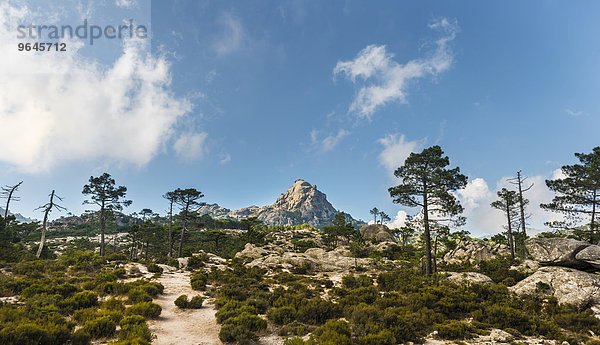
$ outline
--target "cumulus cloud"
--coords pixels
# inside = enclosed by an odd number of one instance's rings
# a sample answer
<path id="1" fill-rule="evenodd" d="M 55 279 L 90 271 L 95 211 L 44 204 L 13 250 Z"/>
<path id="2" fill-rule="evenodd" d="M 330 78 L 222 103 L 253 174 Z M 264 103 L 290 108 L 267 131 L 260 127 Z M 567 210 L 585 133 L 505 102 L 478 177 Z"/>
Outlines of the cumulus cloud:
<path id="1" fill-rule="evenodd" d="M 202 159 L 205 152 L 205 141 L 208 135 L 204 132 L 197 133 L 193 132 L 189 133 L 184 133 L 180 135 L 174 143 L 173 147 L 178 157 L 187 160 L 197 160 Z"/>
<path id="2" fill-rule="evenodd" d="M 110 65 L 101 65 L 94 60 L 83 58 L 79 52 L 83 47 L 83 42 L 79 40 L 67 41 L 67 51 L 40 54 L 33 52 L 19 52 L 16 48 L 19 42 L 14 31 L 14 20 L 25 19 L 33 14 L 26 8 L 15 8 L 5 2 L 0 5 L 0 49 L 4 52 L 0 60 L 0 136 L 0 161 L 25 172 L 33 173 L 47 170 L 65 161 L 86 160 L 101 160 L 142 166 L 152 160 L 165 146 L 174 135 L 177 121 L 193 107 L 187 99 L 175 97 L 170 90 L 170 65 L 164 58 L 152 56 L 144 52 L 144 42 L 134 41 L 124 42 L 121 55 Z"/>
<path id="3" fill-rule="evenodd" d="M 504 177 L 497 181 L 494 191 L 490 189 L 486 181 L 482 178 L 476 178 L 470 181 L 464 189 L 458 191 L 457 195 L 464 208 L 464 214 L 467 218 L 466 228 L 475 236 L 489 235 L 505 231 L 503 227 L 506 223 L 506 218 L 502 211 L 491 208 L 490 204 L 497 199 L 497 191 L 503 188 L 511 190 L 517 190 L 516 186 L 509 183 L 508 179 L 513 177 Z M 546 211 L 539 207 L 540 203 L 547 203 L 552 199 L 554 195 L 545 185 L 545 180 L 549 178 L 553 179 L 561 176 L 554 170 L 549 176 L 538 175 L 527 178 L 525 187 L 533 184 L 531 189 L 524 193 L 524 197 L 529 200 L 529 204 L 526 210 L 528 217 L 526 221 L 528 230 L 530 235 L 542 231 L 550 230 L 544 224 L 545 222 L 561 220 L 563 216 L 559 214 Z"/>
<path id="4" fill-rule="evenodd" d="M 413 152 L 419 151 L 423 146 L 425 142 L 425 139 L 414 141 L 406 141 L 405 134 L 390 134 L 377 141 L 385 147 L 379 156 L 380 163 L 392 174 L 399 167 L 403 165 L 407 157 Z"/>
<path id="5" fill-rule="evenodd" d="M 462 201 L 464 206 L 471 208 L 475 208 L 479 206 L 481 201 L 485 200 L 489 200 L 492 194 L 486 182 L 483 178 L 476 178 L 468 182 L 466 187 L 458 191 L 459 196 Z"/>
<path id="6" fill-rule="evenodd" d="M 226 55 L 234 52 L 242 46 L 244 41 L 245 31 L 241 22 L 239 19 L 230 13 L 226 13 L 217 18 L 217 23 L 221 28 L 221 32 L 213 43 L 213 48 L 218 55 Z"/>
<path id="7" fill-rule="evenodd" d="M 323 138 L 319 138 L 318 131 L 313 129 L 310 134 L 311 138 L 311 146 L 316 150 L 323 152 L 327 152 L 333 150 L 342 139 L 350 134 L 350 132 L 341 128 L 336 134 L 332 134 L 327 136 Z"/>
<path id="8" fill-rule="evenodd" d="M 347 61 L 338 61 L 333 71 L 334 75 L 342 74 L 353 82 L 361 85 L 356 96 L 350 106 L 349 111 L 355 113 L 362 118 L 370 119 L 376 109 L 388 103 L 396 101 L 407 104 L 407 95 L 409 83 L 414 80 L 428 76 L 436 76 L 450 68 L 453 61 L 453 54 L 450 48 L 450 42 L 455 38 L 458 28 L 457 22 L 442 18 L 430 24 L 429 28 L 441 32 L 443 36 L 435 42 L 435 50 L 426 57 L 412 60 L 404 64 L 396 62 L 393 54 L 388 52 L 386 45 L 369 45 L 359 52 L 353 60 Z"/>
<path id="9" fill-rule="evenodd" d="M 403 227 L 406 223 L 407 218 L 407 214 L 404 210 L 399 210 L 394 218 L 392 222 L 386 223 L 385 223 L 390 229 L 399 228 Z"/>

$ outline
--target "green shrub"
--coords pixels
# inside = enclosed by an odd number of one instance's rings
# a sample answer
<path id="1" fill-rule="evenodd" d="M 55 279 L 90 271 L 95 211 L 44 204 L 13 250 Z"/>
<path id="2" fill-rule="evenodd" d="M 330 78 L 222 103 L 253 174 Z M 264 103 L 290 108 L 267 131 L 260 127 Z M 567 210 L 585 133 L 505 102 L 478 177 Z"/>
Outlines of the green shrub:
<path id="1" fill-rule="evenodd" d="M 92 307 L 98 305 L 98 296 L 94 293 L 90 291 L 85 291 L 74 294 L 73 296 L 58 303 L 60 308 L 70 311 Z"/>
<path id="2" fill-rule="evenodd" d="M 89 333 L 82 329 L 79 329 L 73 333 L 71 337 L 71 344 L 74 345 L 86 345 L 90 344 L 91 337 Z"/>
<path id="3" fill-rule="evenodd" d="M 203 298 L 201 295 L 197 295 L 193 297 L 192 298 L 188 303 L 188 304 L 187 308 L 192 309 L 198 309 L 202 307 L 203 302 Z"/>
<path id="4" fill-rule="evenodd" d="M 395 345 L 396 341 L 392 333 L 388 330 L 382 330 L 377 333 L 374 333 L 359 337 L 357 340 L 357 345 Z"/>
<path id="5" fill-rule="evenodd" d="M 113 297 L 112 297 L 102 302 L 101 307 L 101 309 L 105 310 L 116 311 L 121 311 L 121 312 L 125 310 L 125 306 L 123 305 L 122 301 Z"/>
<path id="6" fill-rule="evenodd" d="M 267 328 L 267 322 L 259 316 L 244 312 L 237 316 L 229 319 L 225 320 L 224 324 L 232 324 L 242 326 L 252 331 L 259 331 Z"/>
<path id="7" fill-rule="evenodd" d="M 191 270 L 201 268 L 205 266 L 205 262 L 208 261 L 208 255 L 206 254 L 202 254 L 198 256 L 191 255 L 188 260 L 187 268 Z"/>
<path id="8" fill-rule="evenodd" d="M 310 300 L 302 305 L 298 310 L 297 316 L 298 320 L 305 323 L 317 325 L 325 323 L 329 319 L 338 317 L 340 314 L 340 309 L 339 305 L 335 304 L 330 301 L 324 300 L 320 298 L 316 298 Z"/>
<path id="9" fill-rule="evenodd" d="M 535 322 L 529 315 L 521 311 L 508 306 L 494 305 L 487 307 L 483 310 L 478 310 L 473 313 L 474 320 L 481 322 L 490 324 L 497 328 L 503 329 L 506 328 L 513 328 L 524 334 L 531 334 L 535 328 Z"/>
<path id="10" fill-rule="evenodd" d="M 347 322 L 340 320 L 329 320 L 323 325 L 319 327 L 311 334 L 311 339 L 317 340 L 317 343 L 322 344 L 350 345 L 351 343 L 350 339 L 351 335 L 350 328 Z"/>
<path id="11" fill-rule="evenodd" d="M 297 321 L 293 321 L 293 322 L 287 324 L 280 328 L 277 332 L 279 336 L 287 336 L 291 335 L 298 336 L 302 336 L 307 334 L 314 329 L 309 326 L 308 326 Z"/>
<path id="12" fill-rule="evenodd" d="M 169 258 L 167 264 L 169 266 L 176 267 L 174 268 L 179 268 L 179 261 L 175 258 Z"/>
<path id="13" fill-rule="evenodd" d="M 177 307 L 181 309 L 185 309 L 188 307 L 188 303 L 189 303 L 187 295 L 180 295 L 174 302 L 174 303 Z"/>
<path id="14" fill-rule="evenodd" d="M 200 290 L 202 291 L 206 289 L 207 278 L 206 274 L 200 272 L 196 272 L 191 278 L 190 281 L 192 289 L 196 290 Z"/>
<path id="15" fill-rule="evenodd" d="M 140 315 L 146 318 L 154 319 L 158 318 L 161 313 L 162 309 L 160 305 L 150 302 L 142 302 L 133 305 L 126 310 L 126 315 Z"/>
<path id="16" fill-rule="evenodd" d="M 135 339 L 138 338 L 148 342 L 152 340 L 152 335 L 143 317 L 138 315 L 133 315 L 127 317 L 120 322 L 121 329 L 119 333 L 118 339 L 121 340 Z"/>
<path id="17" fill-rule="evenodd" d="M 246 345 L 258 339 L 258 335 L 254 332 L 250 330 L 245 327 L 238 325 L 231 324 L 227 324 L 220 328 L 219 335 L 219 339 L 226 343 L 236 342 L 241 345 Z"/>
<path id="18" fill-rule="evenodd" d="M 281 306 L 283 307 L 269 309 L 267 316 L 269 320 L 278 325 L 285 325 L 290 323 L 296 320 L 296 316 L 297 312 L 293 307 L 287 306 Z"/>
<path id="19" fill-rule="evenodd" d="M 137 288 L 131 289 L 128 293 L 128 298 L 129 302 L 134 304 L 144 302 L 148 302 L 152 301 L 152 297 L 143 289 L 139 287 L 135 287 Z"/>
<path id="20" fill-rule="evenodd" d="M 128 259 L 126 255 L 121 253 L 111 253 L 105 257 L 107 261 L 127 261 Z"/>
<path id="21" fill-rule="evenodd" d="M 438 337 L 444 339 L 455 340 L 459 340 L 468 339 L 473 337 L 473 327 L 463 322 L 457 321 L 450 321 L 449 323 L 437 325 L 435 328 L 438 333 Z"/>
<path id="22" fill-rule="evenodd" d="M 85 332 L 89 334 L 92 339 L 106 338 L 110 337 L 115 334 L 116 328 L 116 323 L 107 316 L 104 316 L 99 318 L 92 320 L 86 322 L 81 329 Z"/>
<path id="23" fill-rule="evenodd" d="M 163 269 L 158 265 L 155 263 L 151 263 L 147 265 L 147 268 L 148 272 L 153 273 L 157 273 L 161 274 L 163 273 Z"/>

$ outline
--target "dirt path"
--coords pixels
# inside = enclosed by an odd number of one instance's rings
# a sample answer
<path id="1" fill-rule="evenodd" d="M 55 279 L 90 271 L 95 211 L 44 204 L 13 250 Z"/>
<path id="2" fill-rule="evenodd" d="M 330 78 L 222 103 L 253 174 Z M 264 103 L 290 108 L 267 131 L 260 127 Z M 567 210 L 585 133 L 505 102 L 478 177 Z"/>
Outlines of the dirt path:
<path id="1" fill-rule="evenodd" d="M 148 322 L 150 330 L 158 337 L 151 343 L 157 345 L 221 345 L 222 343 L 218 337 L 219 328 L 216 322 L 215 315 L 216 311 L 212 305 L 208 304 L 204 305 L 201 309 L 191 310 L 181 310 L 174 305 L 175 299 L 184 293 L 190 298 L 200 293 L 191 289 L 189 272 L 176 271 L 173 267 L 161 265 L 164 271 L 158 281 L 165 286 L 164 293 L 152 301 L 162 306 L 162 312 L 159 319 Z"/>

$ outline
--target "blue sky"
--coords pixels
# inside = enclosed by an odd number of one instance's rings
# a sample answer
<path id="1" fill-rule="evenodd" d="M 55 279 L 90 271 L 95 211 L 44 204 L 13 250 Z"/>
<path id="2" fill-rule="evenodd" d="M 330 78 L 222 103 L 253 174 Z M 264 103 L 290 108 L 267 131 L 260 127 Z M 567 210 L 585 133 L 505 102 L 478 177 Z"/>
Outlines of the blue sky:
<path id="1" fill-rule="evenodd" d="M 149 208 L 163 214 L 167 206 L 160 195 L 177 187 L 195 187 L 205 193 L 205 201 L 231 208 L 270 204 L 299 177 L 319 186 L 336 208 L 368 221 L 369 211 L 374 205 L 395 217 L 400 210 L 416 213 L 393 204 L 386 189 L 395 184 L 392 171 L 410 153 L 438 143 L 472 183 L 458 194 L 469 218 L 468 228 L 474 235 L 499 232 L 503 217 L 487 207 L 505 179 L 520 170 L 534 182 L 530 226 L 538 229 L 551 217 L 536 206 L 552 197 L 542 181 L 557 175 L 556 168 L 574 162 L 573 152 L 589 152 L 598 145 L 600 58 L 598 10 L 597 2 L 519 1 L 488 2 L 472 1 L 281 1 L 157 1 L 149 2 L 107 1 L 69 1 L 44 9 L 44 19 L 40 19 L 42 2 L 13 0 L 2 6 L 2 47 L 8 51 L 0 84 L 0 123 L 0 162 L 0 184 L 13 184 L 24 179 L 20 200 L 12 209 L 25 215 L 40 218 L 33 208 L 42 204 L 52 188 L 62 195 L 70 212 L 78 213 L 85 209 L 81 189 L 89 177 L 108 171 L 125 187 L 134 202 L 127 212 Z M 101 24 L 130 18 L 151 26 L 152 38 L 139 45 L 105 40 L 93 46 L 74 41 L 66 55 L 17 52 L 13 21 L 42 23 L 49 13 L 55 10 L 57 23 L 84 17 Z"/>

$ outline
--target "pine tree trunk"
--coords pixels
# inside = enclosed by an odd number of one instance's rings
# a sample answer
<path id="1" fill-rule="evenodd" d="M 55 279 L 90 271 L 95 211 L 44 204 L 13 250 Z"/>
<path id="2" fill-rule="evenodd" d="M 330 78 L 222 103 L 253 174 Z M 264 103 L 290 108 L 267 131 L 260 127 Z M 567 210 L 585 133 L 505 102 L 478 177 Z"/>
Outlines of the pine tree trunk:
<path id="1" fill-rule="evenodd" d="M 102 201 L 100 218 L 101 232 L 101 236 L 100 255 L 104 257 L 105 251 L 105 213 L 104 215 L 105 210 L 105 206 L 104 201 Z"/>
<path id="2" fill-rule="evenodd" d="M 173 243 L 172 228 L 173 219 L 172 221 L 173 203 L 173 201 L 171 200 L 170 204 L 169 219 L 169 223 L 168 242 L 169 240 L 168 247 L 169 245 L 168 252 L 168 257 L 171 258 L 172 256 Z"/>
<path id="3" fill-rule="evenodd" d="M 423 194 L 423 202 L 424 224 L 424 230 L 426 250 L 426 275 L 429 276 L 432 274 L 432 265 L 431 244 L 430 229 L 428 215 L 428 197 L 426 191 Z M 424 190 L 426 190 L 426 185 L 424 182 Z"/>
<path id="4" fill-rule="evenodd" d="M 508 234 L 509 246 L 511 254 L 511 259 L 514 260 L 515 258 L 515 254 L 513 237 L 512 230 L 511 220 L 510 211 L 510 206 L 507 200 L 506 204 L 507 208 L 506 213 L 507 211 L 508 229 Z"/>
<path id="5" fill-rule="evenodd" d="M 184 213 L 184 218 L 183 225 L 181 233 L 180 241 L 178 251 L 178 257 L 181 257 L 182 255 L 182 250 L 185 232 L 187 225 L 188 206 L 186 206 Z"/>

